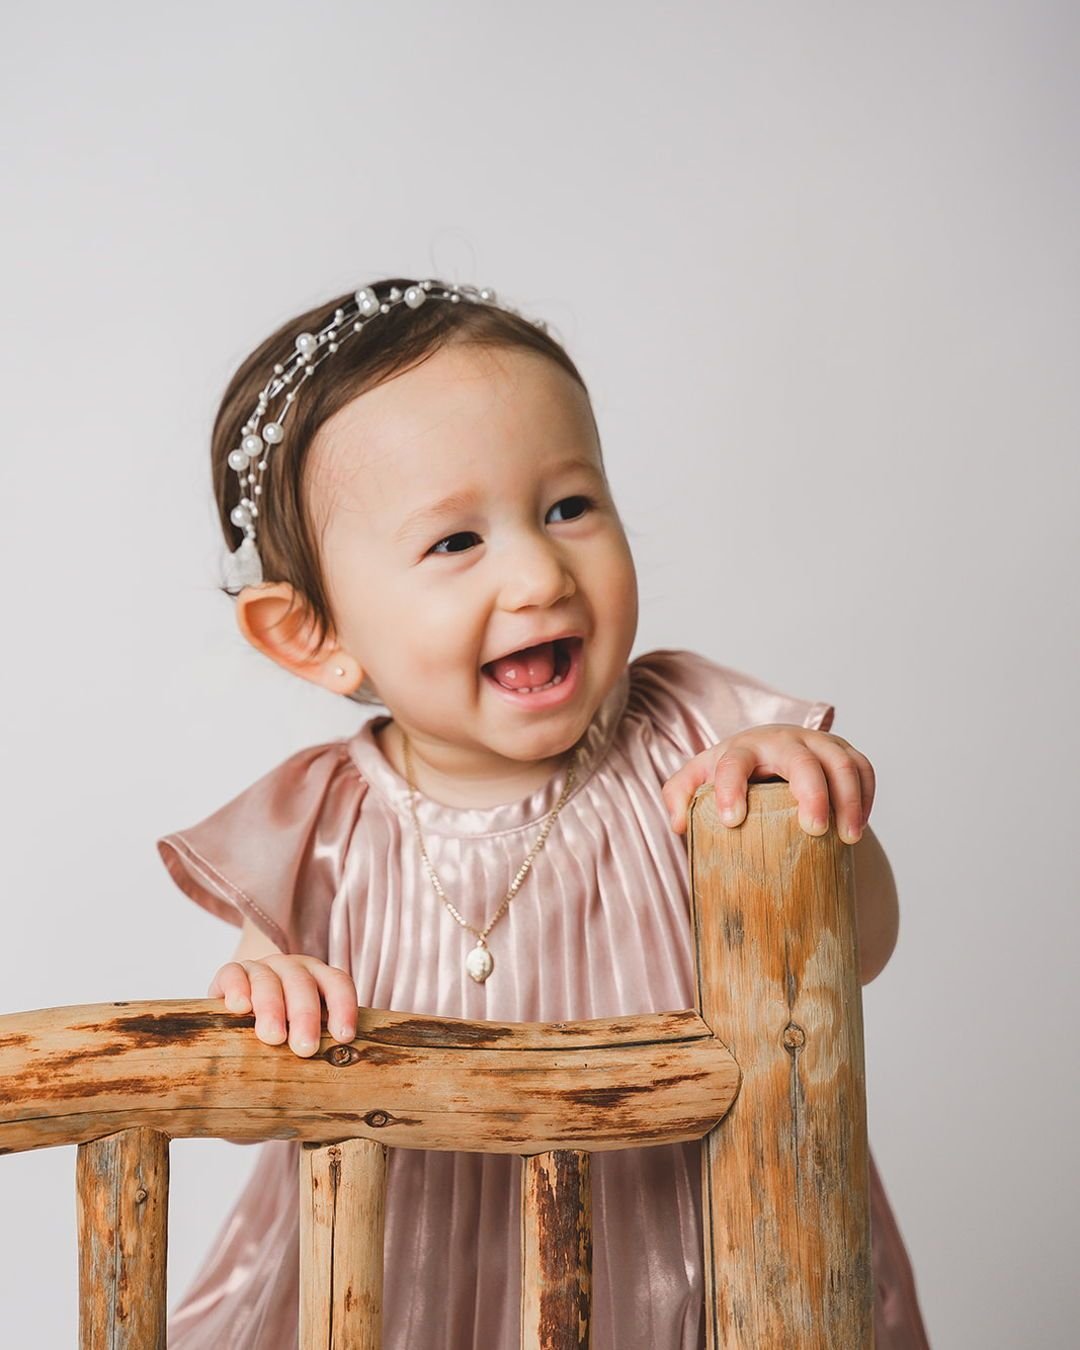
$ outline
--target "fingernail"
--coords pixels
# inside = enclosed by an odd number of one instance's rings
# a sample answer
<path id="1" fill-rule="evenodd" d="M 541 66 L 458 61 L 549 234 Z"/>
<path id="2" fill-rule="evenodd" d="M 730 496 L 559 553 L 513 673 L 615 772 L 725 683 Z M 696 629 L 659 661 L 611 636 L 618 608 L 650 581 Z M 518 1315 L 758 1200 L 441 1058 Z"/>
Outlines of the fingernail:
<path id="1" fill-rule="evenodd" d="M 248 1011 L 249 1007 L 247 1000 L 241 996 L 237 995 L 231 995 L 225 1001 L 227 1010 L 234 1013 L 242 1013 Z"/>
<path id="2" fill-rule="evenodd" d="M 336 1029 L 335 1035 L 339 1041 L 351 1041 L 356 1033 L 349 1027 L 343 1024 Z"/>
<path id="3" fill-rule="evenodd" d="M 721 810 L 721 818 L 725 824 L 732 825 L 737 823 L 740 818 L 740 813 L 737 807 L 730 805 Z"/>
<path id="4" fill-rule="evenodd" d="M 299 1055 L 306 1056 L 314 1052 L 317 1048 L 318 1043 L 310 1040 L 305 1039 L 303 1040 L 298 1040 L 292 1043 L 293 1050 Z"/>

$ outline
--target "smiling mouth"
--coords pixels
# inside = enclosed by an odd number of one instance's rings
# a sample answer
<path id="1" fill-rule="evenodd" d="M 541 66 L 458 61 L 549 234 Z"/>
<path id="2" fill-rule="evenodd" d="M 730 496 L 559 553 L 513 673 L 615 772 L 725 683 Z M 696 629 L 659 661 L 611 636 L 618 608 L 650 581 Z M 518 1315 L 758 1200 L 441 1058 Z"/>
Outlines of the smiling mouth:
<path id="1" fill-rule="evenodd" d="M 523 694 L 535 693 L 555 687 L 565 679 L 570 670 L 572 662 L 571 648 L 575 646 L 580 647 L 582 639 L 576 638 L 555 639 L 552 644 L 554 660 L 554 674 L 547 683 L 535 686 L 513 686 L 504 684 L 495 677 L 494 670 L 495 662 L 488 662 L 482 668 L 483 673 L 501 688 L 511 692 Z M 524 649 L 510 655 L 524 659 L 532 649 Z"/>

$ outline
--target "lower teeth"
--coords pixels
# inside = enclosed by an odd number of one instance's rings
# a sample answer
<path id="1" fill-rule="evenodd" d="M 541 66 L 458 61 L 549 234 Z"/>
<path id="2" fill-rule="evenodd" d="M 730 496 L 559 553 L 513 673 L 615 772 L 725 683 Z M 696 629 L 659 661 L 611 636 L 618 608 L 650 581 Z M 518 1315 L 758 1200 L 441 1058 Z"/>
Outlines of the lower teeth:
<path id="1" fill-rule="evenodd" d="M 497 680 L 501 687 L 511 692 L 530 694 L 543 691 L 558 685 L 567 677 L 572 660 L 567 660 L 568 669 L 566 673 L 556 673 L 549 682 L 543 685 L 534 687 L 520 687 L 508 686 Z"/>
<path id="2" fill-rule="evenodd" d="M 540 686 L 528 688 L 514 688 L 510 686 L 503 685 L 502 687 L 506 688 L 513 692 L 518 692 L 530 694 L 535 692 L 539 692 L 555 686 L 561 683 L 564 677 L 561 675 L 556 675 L 547 684 Z"/>

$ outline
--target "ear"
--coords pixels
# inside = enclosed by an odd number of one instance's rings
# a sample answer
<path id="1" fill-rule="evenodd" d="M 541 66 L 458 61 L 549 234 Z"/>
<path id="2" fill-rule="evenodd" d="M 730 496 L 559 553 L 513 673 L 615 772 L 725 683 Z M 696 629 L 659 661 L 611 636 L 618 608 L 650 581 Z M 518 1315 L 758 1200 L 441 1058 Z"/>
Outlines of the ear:
<path id="1" fill-rule="evenodd" d="M 289 583 L 279 582 L 244 587 L 236 598 L 236 614 L 238 625 L 245 638 L 257 649 L 288 671 L 339 694 L 350 694 L 364 681 L 365 672 L 359 663 L 339 645 L 332 633 L 321 644 L 317 643 L 315 624 L 307 602 Z"/>

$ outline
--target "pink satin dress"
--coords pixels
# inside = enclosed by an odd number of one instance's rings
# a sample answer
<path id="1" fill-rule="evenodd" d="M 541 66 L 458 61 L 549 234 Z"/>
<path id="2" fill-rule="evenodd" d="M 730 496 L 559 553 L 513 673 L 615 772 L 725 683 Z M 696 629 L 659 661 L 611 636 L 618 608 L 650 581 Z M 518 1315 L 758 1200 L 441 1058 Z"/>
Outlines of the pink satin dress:
<path id="1" fill-rule="evenodd" d="M 382 754 L 373 732 L 386 715 L 369 720 L 352 736 L 297 752 L 200 824 L 158 840 L 160 856 L 181 890 L 233 925 L 248 916 L 286 953 L 308 953 L 352 972 L 361 1006 L 473 1019 L 549 1022 L 688 1008 L 694 1005 L 685 837 L 672 832 L 659 788 L 691 756 L 744 727 L 780 722 L 828 730 L 833 706 L 797 699 L 690 652 L 661 650 L 634 659 L 601 706 L 583 738 L 577 781 L 527 879 L 489 938 L 495 971 L 483 985 L 468 978 L 463 959 L 475 940 L 445 910 L 425 873 L 412 826 L 407 785 Z M 385 1239 L 384 1346 L 389 1350 L 512 1350 L 519 1341 L 519 1157 L 391 1149 Z M 593 1350 L 697 1350 L 705 1344 L 699 1146 L 696 1142 L 593 1155 Z M 169 1322 L 170 1350 L 295 1350 L 298 1318 L 298 1144 L 265 1142 L 252 1175 Z M 457 808 L 420 797 L 417 811 L 431 860 L 450 899 L 480 929 L 499 904 L 565 783 L 565 767 L 529 797 L 489 808 Z M 918 1350 L 927 1346 L 908 1257 L 873 1161 L 870 1168 L 877 1350 Z"/>

